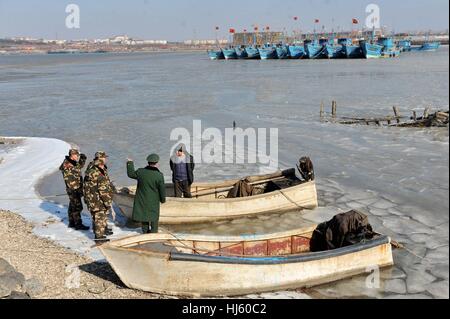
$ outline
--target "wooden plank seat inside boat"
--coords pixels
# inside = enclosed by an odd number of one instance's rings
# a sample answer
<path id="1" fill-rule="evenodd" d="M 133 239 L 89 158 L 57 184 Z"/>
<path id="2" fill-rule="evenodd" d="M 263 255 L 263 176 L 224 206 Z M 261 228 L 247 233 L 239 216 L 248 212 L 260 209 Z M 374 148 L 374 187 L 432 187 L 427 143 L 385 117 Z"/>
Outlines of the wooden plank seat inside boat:
<path id="1" fill-rule="evenodd" d="M 295 174 L 295 169 L 288 169 L 290 170 L 281 171 L 271 174 L 259 176 L 250 176 L 241 180 L 244 180 L 255 189 L 253 195 L 267 194 L 279 190 L 285 189 L 302 184 L 302 182 Z M 227 199 L 229 193 L 240 180 L 230 180 L 225 182 L 215 183 L 194 183 L 191 187 L 191 193 L 194 199 Z M 136 192 L 136 186 L 131 186 L 120 189 L 119 193 L 133 196 Z M 173 184 L 166 184 L 166 197 L 174 197 L 174 189 Z"/>

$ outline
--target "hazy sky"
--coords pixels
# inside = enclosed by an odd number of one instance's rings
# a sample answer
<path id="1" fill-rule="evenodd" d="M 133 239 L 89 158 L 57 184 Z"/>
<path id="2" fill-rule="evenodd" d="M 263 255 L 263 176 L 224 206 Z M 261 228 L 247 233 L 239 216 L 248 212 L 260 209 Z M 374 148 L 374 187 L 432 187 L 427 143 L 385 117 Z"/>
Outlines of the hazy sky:
<path id="1" fill-rule="evenodd" d="M 449 23 L 449 0 L 285 0 L 121 0 L 0 0 L 0 37 L 24 36 L 66 39 L 103 38 L 118 34 L 126 34 L 135 38 L 177 40 L 207 38 L 215 38 L 215 26 L 221 26 L 221 37 L 226 36 L 228 29 L 232 27 L 239 31 L 245 28 L 250 30 L 253 25 L 270 26 L 272 30 L 292 30 L 296 24 L 300 24 L 303 30 L 312 30 L 314 26 L 313 20 L 317 18 L 329 29 L 339 26 L 349 30 L 352 18 L 359 18 L 362 23 L 366 16 L 365 9 L 368 4 L 375 3 L 381 7 L 381 23 L 394 31 L 423 30 L 447 30 Z M 65 24 L 66 17 L 65 8 L 70 3 L 78 4 L 81 11 L 81 29 L 66 29 Z M 293 16 L 299 16 L 300 22 L 294 22 Z"/>

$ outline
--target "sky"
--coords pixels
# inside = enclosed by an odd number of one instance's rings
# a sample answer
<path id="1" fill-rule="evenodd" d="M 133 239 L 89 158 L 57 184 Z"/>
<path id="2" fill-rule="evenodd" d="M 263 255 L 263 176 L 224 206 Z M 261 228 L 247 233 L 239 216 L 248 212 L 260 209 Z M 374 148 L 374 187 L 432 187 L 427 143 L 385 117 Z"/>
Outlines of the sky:
<path id="1" fill-rule="evenodd" d="M 443 0 L 226 0 L 43 0 L 0 0 L 0 38 L 20 36 L 51 39 L 86 39 L 103 38 L 125 34 L 138 39 L 156 39 L 174 41 L 193 39 L 215 39 L 215 26 L 220 27 L 219 37 L 226 37 L 230 28 L 240 31 L 246 29 L 251 30 L 255 24 L 261 27 L 270 26 L 271 30 L 286 31 L 301 29 L 306 32 L 314 29 L 314 19 L 320 19 L 320 29 L 322 25 L 328 30 L 341 28 L 350 30 L 352 18 L 358 18 L 363 24 L 367 15 L 365 11 L 367 5 L 373 3 L 381 8 L 381 24 L 396 32 L 423 30 L 445 31 L 449 27 L 449 0 Z M 80 29 L 70 29 L 66 28 L 66 6 L 73 3 L 80 7 Z M 300 20 L 294 21 L 296 15 Z"/>

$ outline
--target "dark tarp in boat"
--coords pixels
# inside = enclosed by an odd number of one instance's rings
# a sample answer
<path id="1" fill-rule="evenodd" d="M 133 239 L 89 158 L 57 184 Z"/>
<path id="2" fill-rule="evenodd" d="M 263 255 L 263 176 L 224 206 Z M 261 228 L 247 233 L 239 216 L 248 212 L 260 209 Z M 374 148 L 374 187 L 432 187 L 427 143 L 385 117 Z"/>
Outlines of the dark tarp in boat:
<path id="1" fill-rule="evenodd" d="M 320 224 L 314 232 L 310 244 L 310 248 L 311 252 L 316 252 L 332 250 L 353 245 L 374 237 L 373 229 L 369 222 L 368 217 L 364 214 L 353 209 L 352 211 L 335 216 L 331 221 Z"/>

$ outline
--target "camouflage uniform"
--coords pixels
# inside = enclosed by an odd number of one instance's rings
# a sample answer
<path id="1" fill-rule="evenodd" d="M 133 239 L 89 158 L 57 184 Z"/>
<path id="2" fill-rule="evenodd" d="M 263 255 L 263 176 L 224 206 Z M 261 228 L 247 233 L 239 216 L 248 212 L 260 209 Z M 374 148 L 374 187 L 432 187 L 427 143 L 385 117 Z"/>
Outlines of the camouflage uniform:
<path id="1" fill-rule="evenodd" d="M 86 160 L 86 156 L 82 153 L 78 162 L 71 159 L 70 156 L 67 156 L 59 168 L 62 173 L 66 187 L 66 191 L 69 197 L 69 207 L 68 211 L 69 223 L 69 227 L 77 227 L 82 225 L 81 214 L 83 207 L 82 203 L 83 189 L 83 180 L 81 170 L 85 166 Z M 69 154 L 79 153 L 75 150 L 71 150 Z"/>
<path id="2" fill-rule="evenodd" d="M 113 191 L 109 177 L 106 170 L 99 167 L 102 163 L 102 159 L 97 159 L 86 173 L 84 181 L 84 185 L 85 201 L 92 216 L 94 225 L 94 230 L 96 239 L 104 238 L 107 225 L 107 213 L 111 208 Z"/>
<path id="3" fill-rule="evenodd" d="M 90 170 L 95 166 L 95 161 L 101 159 L 99 160 L 104 159 L 108 157 L 105 151 L 99 151 L 95 153 L 95 157 L 94 160 L 89 163 L 86 170 L 86 173 Z M 105 164 L 104 167 L 104 172 L 108 179 L 110 180 L 108 170 L 108 168 Z M 111 188 L 114 193 L 117 190 L 111 181 Z M 93 220 L 93 228 L 95 231 L 95 224 Z M 108 210 L 107 215 L 109 215 L 110 211 L 109 212 Z"/>

